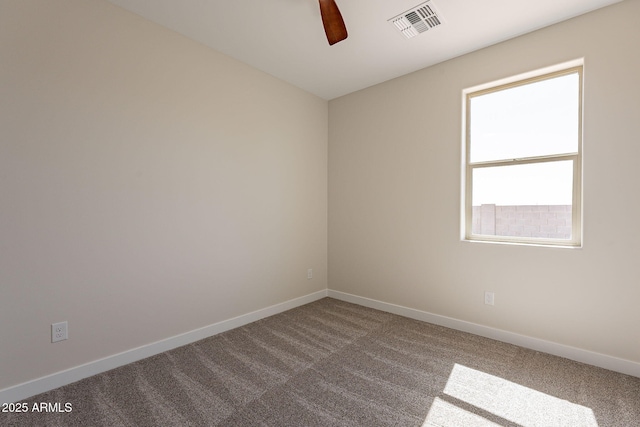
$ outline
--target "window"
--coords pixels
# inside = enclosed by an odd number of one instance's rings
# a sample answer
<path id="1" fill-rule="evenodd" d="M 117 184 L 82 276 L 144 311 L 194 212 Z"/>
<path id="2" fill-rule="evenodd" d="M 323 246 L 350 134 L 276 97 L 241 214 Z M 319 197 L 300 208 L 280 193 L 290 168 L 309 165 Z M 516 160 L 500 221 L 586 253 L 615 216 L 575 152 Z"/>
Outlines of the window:
<path id="1" fill-rule="evenodd" d="M 463 195 L 464 199 L 463 228 L 464 239 L 473 240 L 568 246 L 581 246 L 581 203 L 582 65 L 507 83 L 464 92 L 466 104 Z"/>

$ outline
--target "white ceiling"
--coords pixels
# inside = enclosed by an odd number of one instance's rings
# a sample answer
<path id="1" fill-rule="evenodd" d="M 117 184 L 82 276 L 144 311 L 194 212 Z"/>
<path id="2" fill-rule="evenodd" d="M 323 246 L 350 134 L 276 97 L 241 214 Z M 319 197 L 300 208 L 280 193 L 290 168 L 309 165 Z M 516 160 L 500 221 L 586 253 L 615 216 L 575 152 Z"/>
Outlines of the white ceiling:
<path id="1" fill-rule="evenodd" d="M 416 6 L 426 0 L 336 0 L 344 19 L 349 35 L 347 39 L 332 46 L 328 45 L 324 34 L 317 0 L 108 0 L 113 3 L 312 93 L 329 100 L 408 73 L 620 1 L 614 0 L 431 0 L 445 23 L 411 39 L 406 39 L 388 20 Z"/>

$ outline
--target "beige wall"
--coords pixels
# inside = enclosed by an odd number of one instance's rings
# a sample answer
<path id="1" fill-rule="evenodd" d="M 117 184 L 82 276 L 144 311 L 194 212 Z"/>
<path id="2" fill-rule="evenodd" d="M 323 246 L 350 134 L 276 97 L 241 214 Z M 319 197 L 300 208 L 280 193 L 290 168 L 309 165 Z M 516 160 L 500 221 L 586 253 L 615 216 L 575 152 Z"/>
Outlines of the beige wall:
<path id="1" fill-rule="evenodd" d="M 0 369 L 0 389 L 327 288 L 327 162 L 328 112 L 327 102 L 100 0 L 1 0 L 0 5 Z M 50 344 L 50 323 L 68 320 L 70 339 L 62 343 Z M 313 280 L 306 280 L 307 268 L 314 268 Z"/>
<path id="2" fill-rule="evenodd" d="M 630 0 L 329 102 L 329 288 L 335 290 L 467 321 L 633 361 L 640 362 L 640 343 L 636 337 L 640 323 L 638 271 L 640 226 L 638 121 L 640 117 L 640 51 L 639 0 Z M 567 249 L 460 242 L 461 131 L 462 89 L 582 57 L 585 61 L 584 144 L 584 249 Z M 483 302 L 484 290 L 495 291 L 496 306 L 486 306 Z M 610 206 L 625 207 L 612 214 Z"/>
<path id="3" fill-rule="evenodd" d="M 640 115 L 640 86 L 637 82 L 640 1 L 631 0 L 330 102 L 326 102 L 100 0 L 0 0 L 0 323 L 0 389 L 121 352 L 313 292 L 329 288 L 640 362 L 640 348 L 634 334 L 640 321 L 640 288 L 634 269 L 640 254 L 635 241 L 640 235 L 638 188 L 640 148 L 634 126 Z M 584 56 L 585 62 L 584 248 L 572 250 L 459 242 L 461 89 Z M 50 344 L 50 323 L 69 320 L 70 340 Z M 327 169 L 329 176 L 329 279 L 327 283 Z M 485 289 L 497 293 L 494 308 L 482 304 Z M 609 205 L 623 206 L 612 225 Z M 314 268 L 314 279 L 306 280 L 306 268 Z"/>

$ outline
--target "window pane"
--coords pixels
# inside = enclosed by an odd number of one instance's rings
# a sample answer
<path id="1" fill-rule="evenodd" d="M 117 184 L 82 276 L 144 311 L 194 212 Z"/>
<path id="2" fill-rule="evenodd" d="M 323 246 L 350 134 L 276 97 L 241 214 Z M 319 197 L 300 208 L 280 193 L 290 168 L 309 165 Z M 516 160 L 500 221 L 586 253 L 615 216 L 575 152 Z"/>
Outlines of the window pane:
<path id="1" fill-rule="evenodd" d="M 579 107 L 579 73 L 575 73 L 505 89 L 470 98 L 470 162 L 513 159 L 556 154 L 573 153 L 578 151 Z"/>
<path id="2" fill-rule="evenodd" d="M 572 225 L 573 160 L 517 165 L 473 168 L 472 220 L 472 234 L 559 239 L 571 239 Z"/>

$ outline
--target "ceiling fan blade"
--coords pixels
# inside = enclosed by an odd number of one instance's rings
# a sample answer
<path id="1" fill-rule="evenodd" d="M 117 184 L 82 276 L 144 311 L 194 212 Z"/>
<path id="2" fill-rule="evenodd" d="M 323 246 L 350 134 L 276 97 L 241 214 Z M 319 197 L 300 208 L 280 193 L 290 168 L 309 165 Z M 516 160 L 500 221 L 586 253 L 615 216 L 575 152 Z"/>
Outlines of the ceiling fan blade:
<path id="1" fill-rule="evenodd" d="M 322 19 L 327 39 L 330 45 L 332 45 L 347 38 L 348 34 L 341 14 L 335 1 L 336 0 L 319 0 Z"/>

